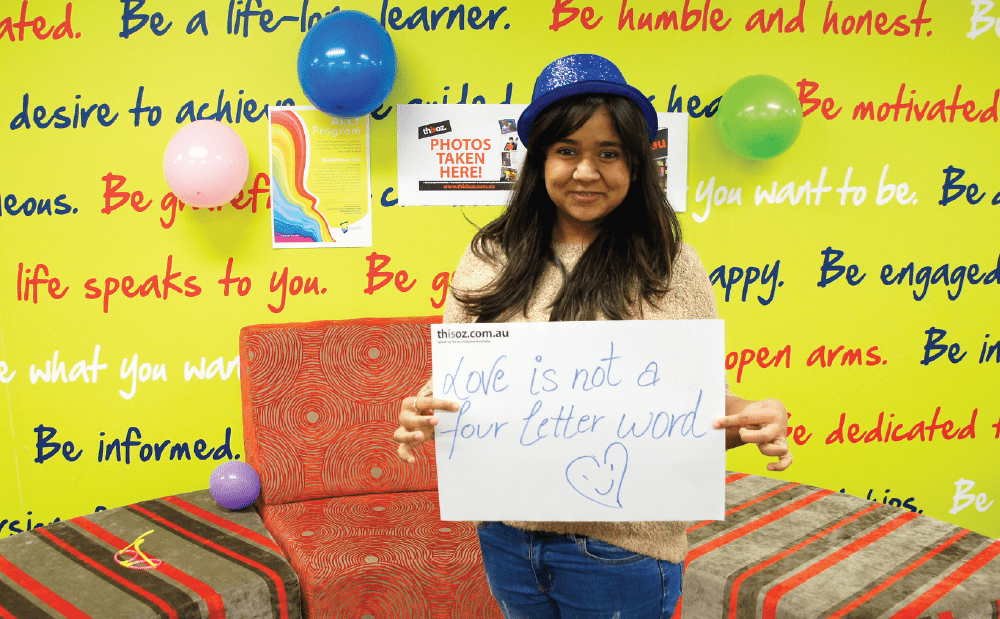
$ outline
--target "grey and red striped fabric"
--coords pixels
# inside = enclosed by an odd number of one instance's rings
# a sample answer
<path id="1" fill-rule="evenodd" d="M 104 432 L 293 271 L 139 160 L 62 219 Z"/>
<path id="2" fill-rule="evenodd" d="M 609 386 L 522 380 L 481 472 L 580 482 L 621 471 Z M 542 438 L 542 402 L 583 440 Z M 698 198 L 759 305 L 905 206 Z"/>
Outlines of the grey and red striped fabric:
<path id="1" fill-rule="evenodd" d="M 683 619 L 798 619 L 879 618 L 998 619 L 1000 589 L 1000 542 L 927 516 L 824 489 L 741 473 L 727 473 L 725 520 L 694 523 L 688 529 L 689 545 L 681 609 Z"/>
<path id="2" fill-rule="evenodd" d="M 0 619 L 66 618 L 71 619 L 142 619 L 146 618 L 199 619 L 299 619 L 301 615 L 298 578 L 252 509 L 233 511 L 218 506 L 207 490 L 160 498 L 48 525 L 0 540 Z M 113 556 L 150 529 L 141 546 L 142 553 L 163 563 L 155 569 L 139 570 L 118 565 Z"/>

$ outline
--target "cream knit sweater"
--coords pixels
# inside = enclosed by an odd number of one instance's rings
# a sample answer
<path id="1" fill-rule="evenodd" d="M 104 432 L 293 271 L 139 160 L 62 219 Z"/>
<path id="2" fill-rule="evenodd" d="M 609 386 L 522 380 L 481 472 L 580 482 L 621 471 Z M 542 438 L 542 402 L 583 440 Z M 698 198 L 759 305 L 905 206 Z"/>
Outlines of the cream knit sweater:
<path id="1" fill-rule="evenodd" d="M 518 522 L 505 523 L 526 530 L 568 533 L 593 537 L 648 556 L 673 562 L 683 562 L 687 552 L 686 523 L 663 521 L 639 522 Z M 694 249 L 684 243 L 674 264 L 670 290 L 654 306 L 644 303 L 635 314 L 635 319 L 716 319 L 717 311 L 709 278 Z M 562 275 L 557 265 L 550 264 L 543 270 L 526 314 L 518 313 L 505 317 L 506 322 L 539 322 L 548 321 L 552 303 L 562 284 Z M 460 290 L 475 290 L 487 286 L 499 272 L 500 267 L 479 259 L 467 248 L 455 272 L 451 286 Z M 554 244 L 552 250 L 570 273 L 587 247 L 581 244 Z M 446 302 L 443 322 L 448 323 L 471 322 L 475 319 L 466 312 L 464 306 L 449 293 Z M 429 382 L 419 395 L 431 395 L 433 391 Z"/>

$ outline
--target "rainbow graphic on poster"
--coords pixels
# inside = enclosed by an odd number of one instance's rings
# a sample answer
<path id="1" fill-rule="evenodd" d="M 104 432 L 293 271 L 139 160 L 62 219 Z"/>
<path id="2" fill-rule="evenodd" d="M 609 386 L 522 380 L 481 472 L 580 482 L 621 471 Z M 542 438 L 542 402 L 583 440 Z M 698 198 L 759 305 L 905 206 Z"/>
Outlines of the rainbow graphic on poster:
<path id="1" fill-rule="evenodd" d="M 296 242 L 308 242 L 317 243 L 331 240 L 327 223 L 316 210 L 317 198 L 307 189 L 305 176 L 308 168 L 309 147 L 302 118 L 290 110 L 272 111 L 270 115 L 271 127 L 271 185 L 275 243 Z"/>
<path id="2" fill-rule="evenodd" d="M 367 119 L 341 119 L 332 117 L 313 107 L 270 107 L 270 165 L 272 208 L 272 239 L 274 247 L 371 246 L 369 158 Z"/>

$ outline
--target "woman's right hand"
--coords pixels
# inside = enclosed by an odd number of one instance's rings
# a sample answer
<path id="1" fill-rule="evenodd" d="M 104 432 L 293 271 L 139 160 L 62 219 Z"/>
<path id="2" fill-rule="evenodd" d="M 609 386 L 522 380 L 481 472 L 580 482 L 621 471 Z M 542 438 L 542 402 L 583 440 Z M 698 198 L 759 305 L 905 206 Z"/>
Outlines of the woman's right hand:
<path id="1" fill-rule="evenodd" d="M 400 426 L 395 432 L 393 437 L 399 444 L 397 455 L 402 461 L 412 464 L 416 461 L 412 450 L 418 445 L 434 437 L 434 428 L 439 422 L 434 410 L 442 410 L 457 412 L 460 408 L 455 402 L 428 397 L 414 396 L 403 400 L 399 418 Z"/>

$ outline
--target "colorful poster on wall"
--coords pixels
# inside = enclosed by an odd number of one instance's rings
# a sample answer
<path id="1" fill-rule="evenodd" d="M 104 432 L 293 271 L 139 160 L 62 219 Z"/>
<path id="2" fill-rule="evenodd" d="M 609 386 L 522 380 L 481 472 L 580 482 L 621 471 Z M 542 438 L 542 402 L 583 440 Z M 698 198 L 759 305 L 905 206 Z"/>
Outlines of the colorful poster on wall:
<path id="1" fill-rule="evenodd" d="M 370 247 L 372 243 L 369 138 L 369 118 L 336 118 L 309 106 L 276 106 L 270 108 L 269 121 L 270 149 L 270 172 L 273 207 L 272 212 L 272 243 L 274 248 L 345 247 Z"/>
<path id="2" fill-rule="evenodd" d="M 456 105 L 399 105 L 397 109 L 397 152 L 399 183 L 399 204 L 404 206 L 427 205 L 506 205 L 524 156 L 525 146 L 519 140 L 516 121 L 526 105 L 491 104 L 487 105 Z"/>

